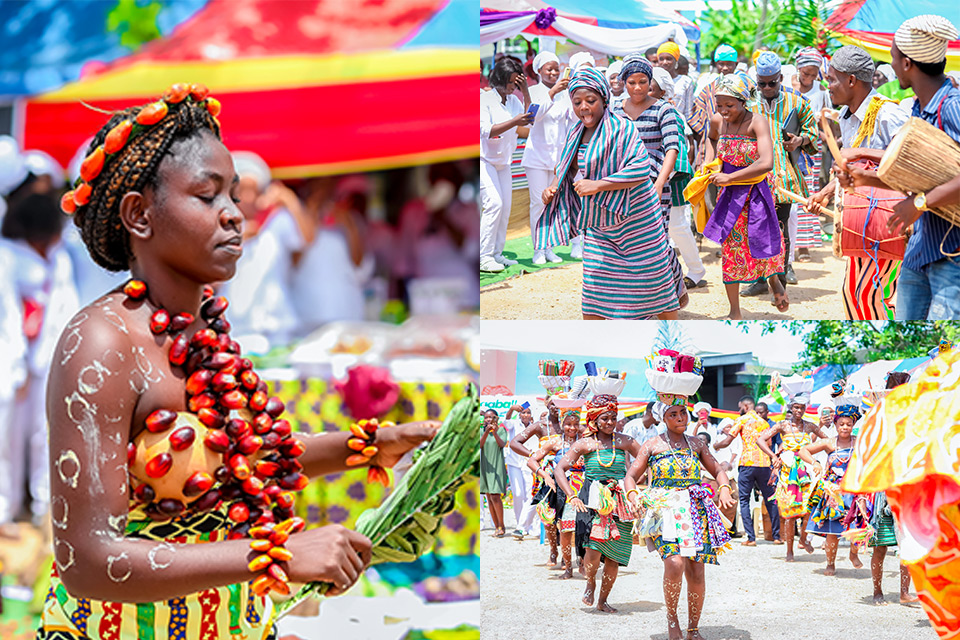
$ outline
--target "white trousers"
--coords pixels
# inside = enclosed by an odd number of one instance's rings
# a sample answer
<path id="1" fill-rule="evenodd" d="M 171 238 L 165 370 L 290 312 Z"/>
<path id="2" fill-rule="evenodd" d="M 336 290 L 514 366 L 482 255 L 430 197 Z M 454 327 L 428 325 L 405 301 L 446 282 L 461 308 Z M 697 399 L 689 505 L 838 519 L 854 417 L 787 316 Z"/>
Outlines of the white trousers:
<path id="1" fill-rule="evenodd" d="M 687 275 L 695 284 L 701 281 L 706 274 L 706 270 L 700 258 L 696 242 L 690 226 L 690 205 L 672 206 L 670 210 L 669 233 L 671 239 L 680 252 L 683 261 L 687 268 Z"/>
<path id="2" fill-rule="evenodd" d="M 48 436 L 46 413 L 46 376 L 42 378 L 32 377 L 27 381 L 28 389 L 24 398 L 0 403 L 0 442 L 3 446 L 0 450 L 0 523 L 11 522 L 16 516 L 24 499 L 24 486 L 28 484 L 31 497 L 30 510 L 34 516 L 42 516 L 48 511 L 50 498 Z"/>
<path id="3" fill-rule="evenodd" d="M 532 533 L 533 521 L 536 514 L 535 508 L 531 503 L 530 492 L 532 488 L 532 475 L 529 469 L 508 465 L 507 468 L 512 492 L 514 499 L 514 510 L 516 521 L 516 528 L 522 530 L 526 534 Z"/>
<path id="4" fill-rule="evenodd" d="M 540 218 L 545 210 L 545 206 L 542 200 L 542 192 L 551 184 L 555 177 L 554 171 L 549 169 L 525 168 L 528 181 L 528 187 L 530 203 L 529 210 L 529 220 L 532 244 L 536 248 L 535 231 L 537 222 Z"/>
<path id="5" fill-rule="evenodd" d="M 793 263 L 795 257 L 797 241 L 798 221 L 798 204 L 793 204 L 791 207 L 788 226 L 790 243 L 790 252 L 788 258 L 788 263 Z"/>
<path id="6" fill-rule="evenodd" d="M 512 199 L 512 183 L 510 166 L 495 167 L 481 159 L 480 166 L 480 192 L 481 214 L 480 237 L 480 256 L 481 260 L 501 253 L 505 245 L 507 227 L 509 222 Z"/>

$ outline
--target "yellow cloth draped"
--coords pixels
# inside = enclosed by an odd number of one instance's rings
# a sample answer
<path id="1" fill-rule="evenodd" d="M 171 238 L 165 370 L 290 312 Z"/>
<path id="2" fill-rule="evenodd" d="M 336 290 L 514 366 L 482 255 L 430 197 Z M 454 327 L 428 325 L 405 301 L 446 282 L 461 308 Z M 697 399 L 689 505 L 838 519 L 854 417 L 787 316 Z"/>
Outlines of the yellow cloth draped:
<path id="1" fill-rule="evenodd" d="M 957 448 L 960 441 L 960 351 L 954 350 L 936 359 L 917 380 L 894 389 L 864 419 L 842 486 L 842 491 L 856 493 L 884 491 L 901 529 L 899 548 L 902 560 L 908 565 L 923 606 L 940 638 L 960 639 L 960 465 L 957 461 Z"/>
<path id="2" fill-rule="evenodd" d="M 697 171 L 684 190 L 683 195 L 693 208 L 694 216 L 698 232 L 702 233 L 710 214 L 707 210 L 705 200 L 707 188 L 711 181 L 711 175 L 720 172 L 723 164 L 719 158 L 715 158 L 714 160 L 701 166 Z M 762 174 L 753 178 L 742 179 L 731 182 L 730 185 L 754 185 L 766 180 L 768 174 Z"/>

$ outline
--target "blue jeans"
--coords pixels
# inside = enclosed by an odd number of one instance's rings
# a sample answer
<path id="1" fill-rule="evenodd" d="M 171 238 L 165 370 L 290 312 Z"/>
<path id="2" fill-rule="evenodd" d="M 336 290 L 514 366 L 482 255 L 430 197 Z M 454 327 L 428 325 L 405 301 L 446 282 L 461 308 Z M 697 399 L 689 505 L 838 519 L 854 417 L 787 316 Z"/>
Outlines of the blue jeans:
<path id="1" fill-rule="evenodd" d="M 960 319 L 960 257 L 945 257 L 927 265 L 924 271 L 917 271 L 902 265 L 897 284 L 896 321 L 917 320 L 953 320 Z"/>
<path id="2" fill-rule="evenodd" d="M 755 541 L 755 533 L 753 520 L 750 508 L 750 495 L 754 487 L 760 491 L 764 507 L 767 511 L 770 518 L 772 531 L 774 539 L 780 539 L 780 525 L 778 509 L 775 502 L 770 500 L 773 496 L 775 487 L 769 484 L 771 469 L 767 467 L 740 466 L 737 480 L 741 515 L 748 540 Z"/>

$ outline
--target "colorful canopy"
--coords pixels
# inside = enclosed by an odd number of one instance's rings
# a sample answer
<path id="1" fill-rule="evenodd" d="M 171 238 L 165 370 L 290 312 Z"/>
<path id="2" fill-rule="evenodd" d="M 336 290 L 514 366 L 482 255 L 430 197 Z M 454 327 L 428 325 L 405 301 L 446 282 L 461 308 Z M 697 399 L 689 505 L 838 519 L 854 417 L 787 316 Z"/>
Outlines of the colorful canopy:
<path id="1" fill-rule="evenodd" d="M 899 26 L 906 20 L 919 15 L 932 14 L 943 16 L 960 28 L 960 13 L 956 0 L 912 0 L 908 2 L 901 2 L 897 0 L 844 0 L 826 21 L 826 27 L 835 34 L 836 38 L 845 44 L 853 44 L 863 47 L 875 58 L 889 61 L 893 35 Z M 947 70 L 960 69 L 960 40 L 949 42 L 947 57 Z"/>
<path id="2" fill-rule="evenodd" d="M 107 116 L 80 103 L 111 111 L 155 98 L 173 82 L 197 82 L 207 85 L 224 107 L 220 117 L 226 146 L 234 150 L 251 150 L 261 155 L 279 178 L 373 170 L 477 156 L 478 150 L 473 132 L 476 118 L 476 4 L 467 0 L 385 0 L 363 3 L 346 3 L 329 0 L 212 0 L 165 38 L 144 46 L 138 53 L 109 63 L 103 71 L 27 101 L 22 147 L 46 150 L 65 166 L 81 144 L 103 124 Z"/>
<path id="3" fill-rule="evenodd" d="M 522 33 L 529 35 L 567 38 L 592 50 L 613 55 L 622 55 L 662 43 L 668 39 L 673 39 L 683 47 L 699 42 L 700 32 L 696 25 L 657 0 L 608 0 L 585 7 L 585 3 L 574 0 L 483 0 L 481 12 L 481 46 Z"/>

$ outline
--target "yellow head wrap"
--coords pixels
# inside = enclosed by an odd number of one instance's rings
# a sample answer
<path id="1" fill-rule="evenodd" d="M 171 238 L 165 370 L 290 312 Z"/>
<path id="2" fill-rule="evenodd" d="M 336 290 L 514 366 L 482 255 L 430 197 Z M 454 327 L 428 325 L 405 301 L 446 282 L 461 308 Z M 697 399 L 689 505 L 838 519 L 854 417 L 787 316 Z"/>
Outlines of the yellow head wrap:
<path id="1" fill-rule="evenodd" d="M 671 41 L 667 41 L 660 45 L 657 51 L 658 55 L 662 53 L 666 53 L 674 57 L 675 60 L 679 60 L 680 55 L 680 51 L 679 47 L 675 42 Z"/>

